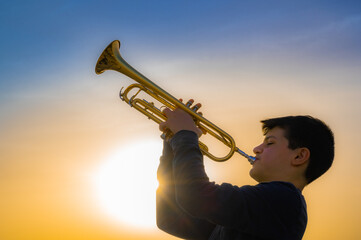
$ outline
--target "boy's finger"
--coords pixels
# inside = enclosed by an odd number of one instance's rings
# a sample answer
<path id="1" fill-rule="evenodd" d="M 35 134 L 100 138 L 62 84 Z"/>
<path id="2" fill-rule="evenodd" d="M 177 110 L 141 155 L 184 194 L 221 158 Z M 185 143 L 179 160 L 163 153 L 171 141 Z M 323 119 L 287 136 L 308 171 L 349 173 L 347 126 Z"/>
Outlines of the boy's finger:
<path id="1" fill-rule="evenodd" d="M 168 108 L 164 108 L 162 111 L 163 114 L 168 117 L 170 113 L 171 115 L 172 111 L 172 110 Z"/>

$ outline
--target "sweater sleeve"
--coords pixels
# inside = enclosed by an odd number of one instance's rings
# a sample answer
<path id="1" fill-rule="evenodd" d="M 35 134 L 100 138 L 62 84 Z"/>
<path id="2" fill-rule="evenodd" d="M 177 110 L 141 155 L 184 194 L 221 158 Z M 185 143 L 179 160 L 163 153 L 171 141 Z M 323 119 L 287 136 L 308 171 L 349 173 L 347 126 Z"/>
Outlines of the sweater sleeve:
<path id="1" fill-rule="evenodd" d="M 174 155 L 173 166 L 173 170 L 175 185 L 175 193 L 176 201 L 183 210 L 192 216 L 205 219 L 209 219 L 211 212 L 217 211 L 217 197 L 215 194 L 217 187 L 214 183 L 210 182 L 208 177 L 205 172 L 203 161 L 203 157 L 198 145 L 198 136 L 194 133 L 190 131 L 180 131 L 172 138 L 171 143 Z"/>
<path id="2" fill-rule="evenodd" d="M 160 159 L 157 175 L 159 183 L 156 195 L 156 213 L 157 225 L 160 229 L 177 237 L 188 239 L 207 239 L 215 226 L 215 225 L 207 221 L 193 217 L 181 209 L 178 205 L 175 198 L 175 183 L 173 173 L 173 153 L 170 145 L 166 142 L 164 142 L 163 153 Z"/>

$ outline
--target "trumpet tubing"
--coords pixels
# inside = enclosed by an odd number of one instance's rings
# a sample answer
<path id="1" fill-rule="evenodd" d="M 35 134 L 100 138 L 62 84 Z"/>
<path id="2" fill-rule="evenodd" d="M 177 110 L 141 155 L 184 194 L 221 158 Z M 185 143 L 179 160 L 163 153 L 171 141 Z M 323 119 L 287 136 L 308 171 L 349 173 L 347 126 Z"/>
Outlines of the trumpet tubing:
<path id="1" fill-rule="evenodd" d="M 207 156 L 212 160 L 221 162 L 230 159 L 233 155 L 236 152 L 247 158 L 251 165 L 255 160 L 255 158 L 246 154 L 236 146 L 235 142 L 230 135 L 190 108 L 161 88 L 140 73 L 127 63 L 121 56 L 119 51 L 120 45 L 120 41 L 116 40 L 107 46 L 100 56 L 96 65 L 95 70 L 96 74 L 100 74 L 107 70 L 113 70 L 121 73 L 135 80 L 137 83 L 129 85 L 124 91 L 120 90 L 120 98 L 134 108 L 145 115 L 150 119 L 159 124 L 167 119 L 160 110 L 154 104 L 143 99 L 137 98 L 137 95 L 141 92 L 148 95 L 170 109 L 180 108 L 192 116 L 198 126 L 200 127 L 214 138 L 221 142 L 229 148 L 228 153 L 224 156 L 219 157 L 209 152 L 208 147 L 203 142 L 199 141 L 200 148 L 203 154 Z M 129 97 L 130 92 L 134 90 L 135 94 Z"/>

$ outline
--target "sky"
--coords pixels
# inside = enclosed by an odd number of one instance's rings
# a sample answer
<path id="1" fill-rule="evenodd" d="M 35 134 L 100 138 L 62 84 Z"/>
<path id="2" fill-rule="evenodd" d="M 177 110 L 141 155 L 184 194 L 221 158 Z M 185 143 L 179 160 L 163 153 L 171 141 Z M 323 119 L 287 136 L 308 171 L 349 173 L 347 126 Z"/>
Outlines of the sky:
<path id="1" fill-rule="evenodd" d="M 361 162 L 357 152 L 360 141 L 361 98 L 361 1 L 311 1 L 261 0 L 245 1 L 187 0 L 159 1 L 136 0 L 130 1 L 35 1 L 13 0 L 0 3 L 0 227 L 0 239 L 19 240 L 42 239 L 103 239 L 177 239 L 156 228 L 153 223 L 142 225 L 140 220 L 152 216 L 154 184 L 161 148 L 158 126 L 119 100 L 118 95 L 120 88 L 135 82 L 119 73 L 109 71 L 97 76 L 93 69 L 103 49 L 112 41 L 117 39 L 121 41 L 120 51 L 124 59 L 147 77 L 177 98 L 192 98 L 201 103 L 204 116 L 233 136 L 239 148 L 250 154 L 263 139 L 259 121 L 266 118 L 288 115 L 311 115 L 325 121 L 335 133 L 336 151 L 334 164 L 326 174 L 303 190 L 307 203 L 309 220 L 304 240 L 329 239 L 360 239 L 361 203 L 360 179 Z M 225 163 L 217 163 L 205 158 L 206 170 L 211 180 L 218 183 L 227 182 L 237 185 L 256 184 L 248 175 L 250 164 L 240 156 L 234 156 Z M 146 206 L 135 220 L 131 220 L 132 213 L 142 205 Z M 127 196 L 136 196 L 140 203 L 132 199 L 126 203 Z"/>

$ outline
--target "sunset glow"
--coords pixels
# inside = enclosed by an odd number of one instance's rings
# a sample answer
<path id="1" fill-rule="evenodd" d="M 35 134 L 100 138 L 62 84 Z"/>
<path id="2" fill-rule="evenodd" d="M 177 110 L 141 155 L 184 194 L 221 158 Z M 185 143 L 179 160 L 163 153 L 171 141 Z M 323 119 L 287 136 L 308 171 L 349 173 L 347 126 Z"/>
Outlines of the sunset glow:
<path id="1" fill-rule="evenodd" d="M 131 146 L 130 144 L 124 145 L 103 162 L 95 172 L 94 178 L 95 190 L 99 203 L 106 213 L 120 223 L 127 224 L 140 228 L 155 228 L 155 194 L 157 186 L 156 173 L 159 158 L 161 151 L 161 146 L 160 142 L 148 141 L 144 140 L 141 142 L 134 142 Z"/>

